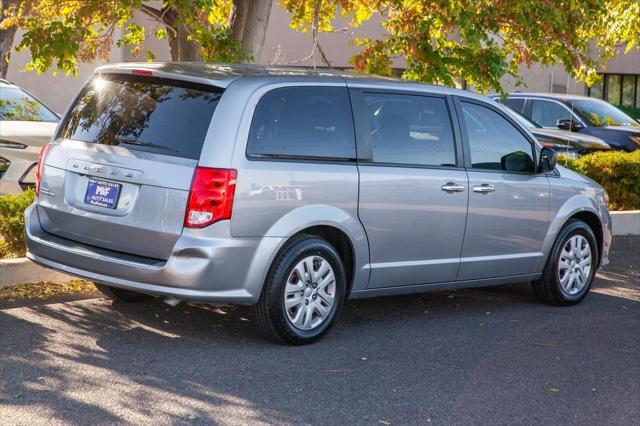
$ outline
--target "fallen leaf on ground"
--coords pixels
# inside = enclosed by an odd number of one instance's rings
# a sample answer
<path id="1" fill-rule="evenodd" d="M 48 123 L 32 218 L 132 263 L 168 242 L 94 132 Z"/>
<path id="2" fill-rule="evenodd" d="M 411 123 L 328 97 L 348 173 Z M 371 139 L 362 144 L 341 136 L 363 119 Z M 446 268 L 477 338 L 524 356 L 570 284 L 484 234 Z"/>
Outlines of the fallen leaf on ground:
<path id="1" fill-rule="evenodd" d="M 62 295 L 97 291 L 93 283 L 83 280 L 72 280 L 64 283 L 44 282 L 19 284 L 12 286 L 0 289 L 0 299 L 40 298 L 42 299 Z"/>

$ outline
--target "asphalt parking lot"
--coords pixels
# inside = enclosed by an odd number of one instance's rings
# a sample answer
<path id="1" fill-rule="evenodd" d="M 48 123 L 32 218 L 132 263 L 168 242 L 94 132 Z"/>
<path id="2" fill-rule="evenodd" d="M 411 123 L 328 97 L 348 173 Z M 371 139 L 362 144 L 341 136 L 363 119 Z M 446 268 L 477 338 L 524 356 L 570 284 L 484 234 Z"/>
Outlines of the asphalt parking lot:
<path id="1" fill-rule="evenodd" d="M 174 309 L 160 302 L 141 305 L 114 304 L 93 294 L 81 298 L 0 303 L 0 424 L 110 424 L 114 423 L 201 424 L 423 424 L 640 424 L 640 237 L 616 238 L 608 267 L 600 271 L 592 293 L 579 307 L 559 308 L 539 304 L 526 284 L 349 302 L 336 328 L 326 339 L 314 345 L 294 348 L 271 344 L 256 336 L 247 309 L 180 305 Z"/>

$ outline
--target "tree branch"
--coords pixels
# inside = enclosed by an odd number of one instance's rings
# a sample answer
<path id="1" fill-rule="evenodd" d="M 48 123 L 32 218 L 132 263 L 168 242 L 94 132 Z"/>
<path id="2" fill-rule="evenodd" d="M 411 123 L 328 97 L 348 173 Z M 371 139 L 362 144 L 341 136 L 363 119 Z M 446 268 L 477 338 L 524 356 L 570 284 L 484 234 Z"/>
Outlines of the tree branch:
<path id="1" fill-rule="evenodd" d="M 162 24 L 173 33 L 174 36 L 177 35 L 177 30 L 173 27 L 173 23 L 168 20 L 166 16 L 168 9 L 162 10 L 162 11 L 153 7 L 149 6 L 145 4 L 141 4 L 140 10 L 149 17 Z"/>
<path id="2" fill-rule="evenodd" d="M 327 57 L 323 49 L 318 40 L 319 26 L 319 17 L 321 5 L 323 0 L 316 0 L 314 8 L 314 13 L 312 27 L 312 37 L 313 43 L 311 53 L 307 56 L 299 60 L 295 61 L 291 61 L 292 64 L 303 62 L 309 59 L 312 59 L 312 65 L 314 69 L 316 68 L 315 55 L 316 49 L 320 54 L 321 59 L 328 67 L 332 67 L 331 63 Z"/>

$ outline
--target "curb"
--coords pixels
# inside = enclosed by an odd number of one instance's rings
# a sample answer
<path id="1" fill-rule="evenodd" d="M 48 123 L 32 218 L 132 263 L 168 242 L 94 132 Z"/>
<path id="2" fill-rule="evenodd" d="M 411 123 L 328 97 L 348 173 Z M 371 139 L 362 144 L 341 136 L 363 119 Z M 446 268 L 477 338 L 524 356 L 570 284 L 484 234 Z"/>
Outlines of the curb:
<path id="1" fill-rule="evenodd" d="M 621 236 L 626 235 L 640 235 L 640 210 L 631 210 L 629 211 L 618 211 L 610 212 L 612 227 L 612 234 Z"/>
<path id="2" fill-rule="evenodd" d="M 6 259 L 0 260 L 0 288 L 11 286 L 16 284 L 27 283 L 35 283 L 43 281 L 52 282 L 64 282 L 77 278 L 46 268 L 42 267 L 33 263 L 26 258 L 18 258 L 14 259 Z"/>

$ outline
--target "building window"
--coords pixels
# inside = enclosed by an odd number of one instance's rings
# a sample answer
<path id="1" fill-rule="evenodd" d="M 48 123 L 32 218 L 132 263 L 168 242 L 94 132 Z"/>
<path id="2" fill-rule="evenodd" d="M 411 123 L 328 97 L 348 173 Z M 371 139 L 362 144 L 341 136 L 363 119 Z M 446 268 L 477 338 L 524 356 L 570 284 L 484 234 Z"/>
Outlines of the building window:
<path id="1" fill-rule="evenodd" d="M 595 98 L 604 99 L 614 105 L 620 106 L 640 108 L 640 75 L 628 74 L 604 74 L 602 80 L 587 89 L 587 95 Z"/>
<path id="2" fill-rule="evenodd" d="M 622 105 L 632 107 L 634 106 L 635 96 L 636 76 L 632 75 L 624 75 L 622 78 Z"/>
<path id="3" fill-rule="evenodd" d="M 602 99 L 603 97 L 603 81 L 599 81 L 590 87 L 588 95 L 591 97 L 596 97 L 594 98 Z"/>
<path id="4" fill-rule="evenodd" d="M 607 75 L 605 78 L 605 82 L 607 88 L 606 93 L 606 100 L 610 103 L 616 105 L 620 105 L 621 95 L 621 75 Z"/>

